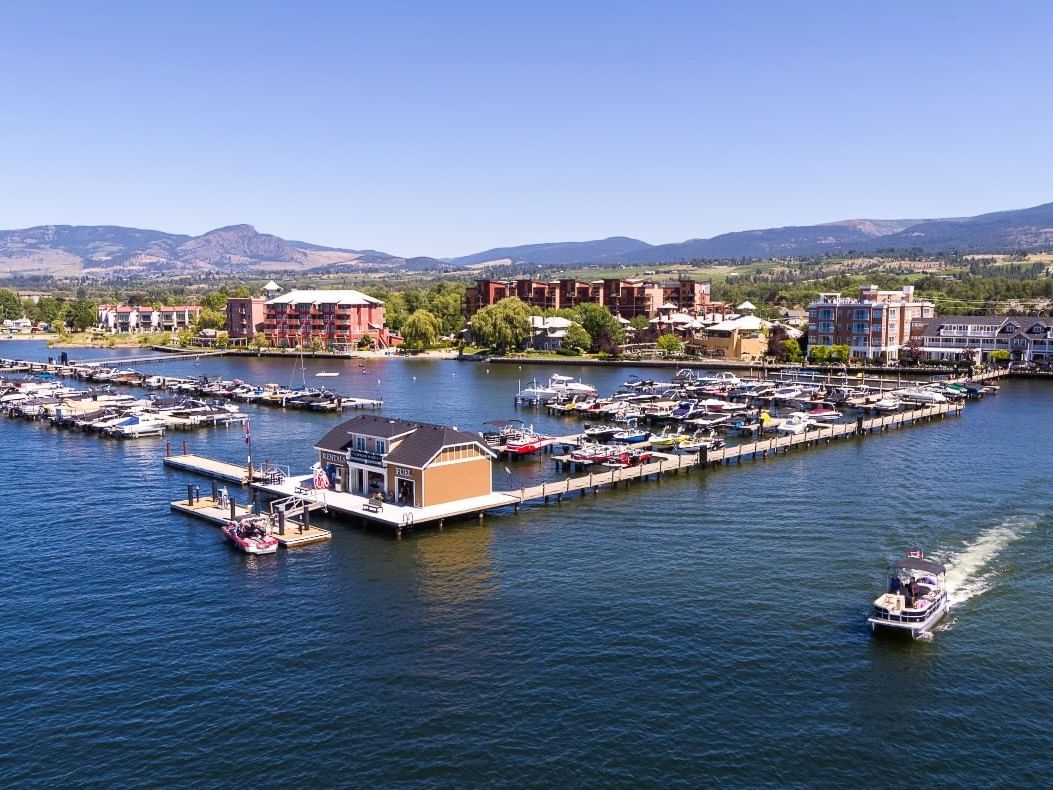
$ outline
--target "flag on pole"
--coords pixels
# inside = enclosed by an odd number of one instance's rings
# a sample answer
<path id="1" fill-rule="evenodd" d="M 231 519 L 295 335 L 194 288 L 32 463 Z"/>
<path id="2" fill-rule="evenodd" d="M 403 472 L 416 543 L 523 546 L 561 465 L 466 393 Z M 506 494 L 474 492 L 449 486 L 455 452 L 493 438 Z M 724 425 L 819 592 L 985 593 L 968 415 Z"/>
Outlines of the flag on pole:
<path id="1" fill-rule="evenodd" d="M 907 557 L 913 559 L 924 559 L 924 552 L 920 550 L 914 550 L 907 553 Z"/>

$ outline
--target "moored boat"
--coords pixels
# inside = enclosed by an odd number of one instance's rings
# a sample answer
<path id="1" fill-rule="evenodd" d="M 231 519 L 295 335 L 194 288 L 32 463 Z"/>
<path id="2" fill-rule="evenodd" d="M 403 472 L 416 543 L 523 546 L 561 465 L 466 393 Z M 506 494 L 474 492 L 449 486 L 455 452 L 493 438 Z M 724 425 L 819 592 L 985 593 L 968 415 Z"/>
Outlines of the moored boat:
<path id="1" fill-rule="evenodd" d="M 248 554 L 272 554 L 276 552 L 279 544 L 278 539 L 271 534 L 271 518 L 265 515 L 247 517 L 229 522 L 222 530 L 228 541 L 237 548 Z"/>

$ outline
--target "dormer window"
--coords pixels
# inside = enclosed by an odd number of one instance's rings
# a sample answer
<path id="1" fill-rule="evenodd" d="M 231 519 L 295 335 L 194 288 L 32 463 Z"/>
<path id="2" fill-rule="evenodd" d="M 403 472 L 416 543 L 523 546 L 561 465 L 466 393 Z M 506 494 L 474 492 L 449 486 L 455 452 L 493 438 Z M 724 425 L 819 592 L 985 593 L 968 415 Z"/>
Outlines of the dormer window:
<path id="1" fill-rule="evenodd" d="M 1028 330 L 1028 334 L 1043 334 L 1045 331 L 1045 327 L 1042 325 L 1037 323 Z"/>
<path id="2" fill-rule="evenodd" d="M 1001 332 L 1009 334 L 1017 332 L 1017 327 L 1011 323 L 1007 323 Z"/>

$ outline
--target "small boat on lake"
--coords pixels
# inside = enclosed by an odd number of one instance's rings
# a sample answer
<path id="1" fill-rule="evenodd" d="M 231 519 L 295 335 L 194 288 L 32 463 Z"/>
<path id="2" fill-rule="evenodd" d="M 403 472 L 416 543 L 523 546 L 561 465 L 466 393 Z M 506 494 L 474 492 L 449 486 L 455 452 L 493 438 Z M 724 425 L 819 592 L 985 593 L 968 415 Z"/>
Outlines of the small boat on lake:
<path id="1" fill-rule="evenodd" d="M 245 553 L 257 555 L 276 553 L 279 544 L 278 539 L 271 534 L 271 518 L 265 515 L 247 517 L 229 522 L 222 530 L 223 534 L 231 544 Z"/>
<path id="2" fill-rule="evenodd" d="M 909 552 L 906 558 L 894 561 L 888 564 L 885 592 L 874 600 L 871 613 L 867 620 L 872 632 L 880 630 L 908 634 L 914 639 L 929 631 L 949 610 L 949 599 L 945 584 L 946 571 L 942 564 L 924 559 L 922 551 Z"/>

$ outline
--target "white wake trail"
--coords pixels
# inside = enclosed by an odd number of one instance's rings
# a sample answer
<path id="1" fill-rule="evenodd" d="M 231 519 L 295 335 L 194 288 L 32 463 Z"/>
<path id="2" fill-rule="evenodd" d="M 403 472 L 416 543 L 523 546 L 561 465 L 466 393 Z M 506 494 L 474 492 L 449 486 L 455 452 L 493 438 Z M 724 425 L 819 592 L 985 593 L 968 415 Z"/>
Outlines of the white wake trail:
<path id="1" fill-rule="evenodd" d="M 961 551 L 951 557 L 945 564 L 947 568 L 946 581 L 951 607 L 956 606 L 987 591 L 993 584 L 996 571 L 985 569 L 1008 546 L 1025 535 L 1037 524 L 1036 518 L 1029 516 L 1015 516 L 998 525 L 983 532 Z"/>

